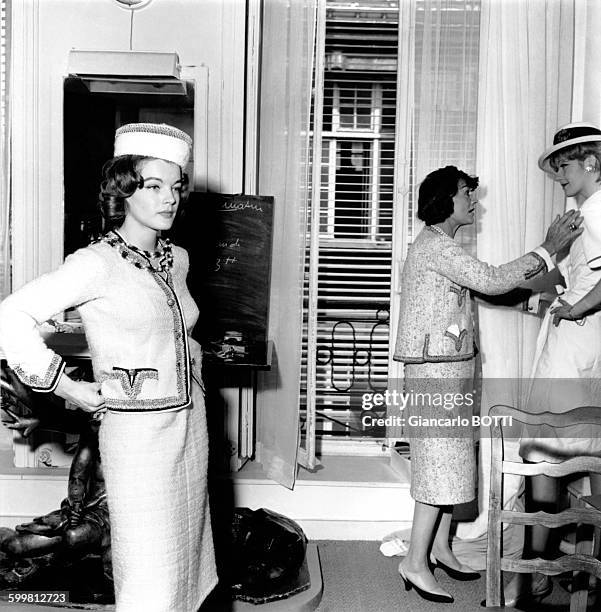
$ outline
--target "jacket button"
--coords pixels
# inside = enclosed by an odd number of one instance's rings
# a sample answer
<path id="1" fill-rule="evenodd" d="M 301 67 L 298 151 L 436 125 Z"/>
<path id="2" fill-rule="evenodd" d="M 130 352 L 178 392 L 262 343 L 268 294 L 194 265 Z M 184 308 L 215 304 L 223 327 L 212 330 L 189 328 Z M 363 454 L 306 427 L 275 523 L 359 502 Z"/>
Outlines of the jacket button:
<path id="1" fill-rule="evenodd" d="M 175 301 L 171 298 L 170 297 L 167 301 L 167 305 L 169 306 L 173 306 L 175 303 Z"/>

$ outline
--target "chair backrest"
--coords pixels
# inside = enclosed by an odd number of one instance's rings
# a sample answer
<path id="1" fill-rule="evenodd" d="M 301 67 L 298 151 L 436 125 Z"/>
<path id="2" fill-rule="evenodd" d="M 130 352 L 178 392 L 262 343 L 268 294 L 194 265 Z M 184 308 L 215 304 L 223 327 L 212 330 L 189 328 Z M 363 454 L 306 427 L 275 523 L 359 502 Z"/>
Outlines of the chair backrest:
<path id="1" fill-rule="evenodd" d="M 564 427 L 582 424 L 601 425 L 601 407 L 595 406 L 586 406 L 578 407 L 563 413 L 544 412 L 540 413 L 529 413 L 507 405 L 494 405 L 489 410 L 489 416 L 498 418 L 502 424 L 501 417 L 509 417 L 513 420 L 524 424 L 537 425 L 546 424 L 556 427 Z M 494 425 L 495 424 L 491 424 L 491 429 Z"/>
<path id="2" fill-rule="evenodd" d="M 555 428 L 562 428 L 585 424 L 601 426 L 601 407 L 590 406 L 578 407 L 564 413 L 556 413 L 546 412 L 533 414 L 505 405 L 495 405 L 488 410 L 492 421 L 490 425 L 491 435 L 492 457 L 498 461 L 503 460 L 500 464 L 501 472 L 526 476 L 533 476 L 542 474 L 555 477 L 564 476 L 580 472 L 588 472 L 601 473 L 601 457 L 581 456 L 568 459 L 560 463 L 549 463 L 545 462 L 524 464 L 520 462 L 506 461 L 503 454 L 503 428 L 506 424 L 510 426 L 515 422 L 533 426 L 548 425 Z"/>
<path id="3" fill-rule="evenodd" d="M 503 510 L 503 474 L 513 474 L 525 476 L 545 475 L 559 477 L 581 472 L 601 473 L 601 457 L 583 456 L 569 458 L 560 463 L 523 463 L 504 459 L 503 436 L 503 427 L 511 426 L 516 422 L 534 426 L 547 425 L 557 428 L 586 424 L 601 426 L 601 407 L 589 406 L 579 407 L 560 414 L 548 412 L 531 414 L 506 405 L 496 405 L 489 410 L 491 437 L 491 466 L 487 560 L 487 606 L 501 606 L 502 571 L 521 572 L 540 572 L 552 575 L 567 571 L 585 571 L 601 578 L 601 562 L 588 555 L 578 554 L 565 556 L 553 561 L 541 559 L 506 559 L 502 557 L 502 523 L 556 527 L 574 523 L 586 523 L 601 529 L 601 512 L 588 508 L 571 509 L 555 514 L 543 512 L 530 513 Z"/>

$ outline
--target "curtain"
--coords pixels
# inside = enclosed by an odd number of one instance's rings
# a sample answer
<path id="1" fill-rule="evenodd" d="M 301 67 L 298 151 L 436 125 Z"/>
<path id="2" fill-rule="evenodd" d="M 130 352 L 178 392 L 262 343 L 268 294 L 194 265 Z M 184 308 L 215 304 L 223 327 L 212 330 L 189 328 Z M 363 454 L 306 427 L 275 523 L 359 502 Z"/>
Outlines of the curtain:
<path id="1" fill-rule="evenodd" d="M 588 121 L 597 125 L 601 125 L 601 80 L 599 76 L 598 60 L 601 49 L 601 4 L 596 0 L 579 0 L 575 5 L 575 41 L 572 116 L 572 121 Z"/>
<path id="2" fill-rule="evenodd" d="M 454 165 L 470 174 L 475 173 L 479 35 L 479 0 L 416 0 L 411 4 L 415 35 L 413 52 L 406 58 L 400 57 L 400 62 L 410 63 L 408 71 L 403 65 L 398 68 L 400 80 L 404 71 L 413 75 L 413 88 L 401 88 L 401 92 L 409 98 L 410 118 L 413 127 L 409 184 L 408 210 L 402 213 L 408 217 L 406 241 L 408 247 L 424 225 L 417 217 L 418 187 L 426 175 L 440 167 Z M 466 226 L 458 232 L 456 238 L 471 254 L 475 255 L 476 233 L 475 226 Z M 403 438 L 402 427 L 388 426 L 386 434 L 389 439 Z M 398 372 L 397 366 L 390 364 L 391 372 Z M 395 316 L 398 307 L 393 306 L 391 316 Z M 402 16 L 399 23 L 403 29 Z"/>
<path id="3" fill-rule="evenodd" d="M 271 283 L 269 337 L 273 342 L 272 370 L 259 378 L 257 409 L 257 457 L 269 477 L 290 488 L 294 486 L 299 432 L 299 386 L 301 363 L 303 266 L 310 101 L 315 18 L 314 0 L 301 0 L 292 3 L 286 0 L 272 0 L 264 4 L 263 27 L 263 54 L 261 82 L 260 150 L 258 190 L 260 194 L 275 196 L 273 248 Z"/>
<path id="4" fill-rule="evenodd" d="M 480 216 L 477 251 L 479 259 L 498 265 L 513 259 L 542 242 L 546 229 L 556 214 L 563 211 L 565 202 L 560 190 L 537 166 L 537 158 L 549 144 L 557 127 L 570 121 L 574 32 L 574 0 L 482 0 L 477 153 L 477 165 L 483 187 L 480 199 Z M 540 320 L 518 310 L 480 303 L 479 307 L 480 341 L 482 360 L 483 390 L 481 413 L 486 415 L 491 405 L 501 402 L 520 407 L 524 398 L 526 379 L 530 374 Z M 482 430 L 479 470 L 479 516 L 473 523 L 460 524 L 457 533 L 458 538 L 474 540 L 466 548 L 455 542 L 454 549 L 474 566 L 485 567 L 485 561 L 490 461 L 490 442 L 488 431 Z M 508 504 L 515 503 L 521 480 L 506 480 L 505 498 Z M 511 456 L 517 456 L 517 440 L 507 449 Z M 521 554 L 521 544 L 516 542 L 514 553 Z"/>
<path id="5" fill-rule="evenodd" d="M 0 0 L 0 301 L 10 293 L 10 279 L 11 273 L 10 256 L 10 136 L 8 114 L 8 91 L 10 56 L 10 32 L 9 25 L 8 4 L 6 0 Z M 13 433 L 7 428 L 0 424 L 0 451 L 12 449 Z"/>
<path id="6" fill-rule="evenodd" d="M 11 271 L 10 260 L 10 137 L 8 111 L 8 92 L 10 57 L 9 4 L 6 0 L 0 0 L 0 7 L 0 301 L 10 293 L 10 275 Z"/>
<path id="7" fill-rule="evenodd" d="M 475 173 L 476 126 L 477 104 L 479 25 L 479 1 L 465 0 L 417 0 L 415 19 L 415 100 L 414 123 L 414 164 L 413 168 L 415 213 L 417 206 L 417 191 L 419 184 L 428 173 L 442 166 L 453 165 L 469 173 Z M 475 227 L 464 227 L 457 235 L 457 239 L 475 254 Z M 421 222 L 415 222 L 413 235 L 421 229 Z"/>

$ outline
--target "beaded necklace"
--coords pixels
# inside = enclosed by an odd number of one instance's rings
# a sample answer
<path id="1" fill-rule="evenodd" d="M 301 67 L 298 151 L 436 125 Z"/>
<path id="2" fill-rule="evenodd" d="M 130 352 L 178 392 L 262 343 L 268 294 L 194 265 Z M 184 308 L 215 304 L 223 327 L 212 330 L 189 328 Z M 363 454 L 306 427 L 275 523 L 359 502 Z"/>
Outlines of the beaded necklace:
<path id="1" fill-rule="evenodd" d="M 437 226 L 431 225 L 427 227 L 429 228 L 429 229 L 446 237 L 450 237 L 440 228 Z"/>
<path id="2" fill-rule="evenodd" d="M 153 252 L 140 249 L 134 245 L 130 244 L 126 246 L 149 260 L 158 259 L 157 266 L 155 267 L 149 262 L 151 268 L 163 272 L 167 272 L 172 267 L 173 263 L 172 245 L 170 240 L 167 238 L 163 240 L 159 240 L 159 246 L 160 248 Z"/>
<path id="3" fill-rule="evenodd" d="M 152 272 L 156 272 L 168 274 L 173 266 L 173 258 L 172 245 L 169 239 L 159 239 L 159 249 L 153 252 L 143 250 L 131 244 L 128 244 L 125 240 L 115 229 L 102 236 L 101 240 L 105 242 L 110 246 L 117 249 L 122 257 L 137 268 L 142 269 L 146 269 Z M 158 259 L 156 266 L 152 264 L 152 259 Z"/>

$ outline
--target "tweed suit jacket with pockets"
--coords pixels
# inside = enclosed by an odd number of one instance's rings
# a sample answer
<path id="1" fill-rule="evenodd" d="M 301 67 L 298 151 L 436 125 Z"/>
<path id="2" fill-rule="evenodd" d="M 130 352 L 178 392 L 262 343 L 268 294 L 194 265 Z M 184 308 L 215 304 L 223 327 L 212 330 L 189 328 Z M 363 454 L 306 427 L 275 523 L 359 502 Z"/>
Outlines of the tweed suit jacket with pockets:
<path id="1" fill-rule="evenodd" d="M 467 360 L 474 357 L 474 331 L 470 290 L 489 295 L 506 293 L 528 279 L 547 271 L 550 260 L 547 252 L 541 247 L 515 260 L 500 266 L 489 265 L 469 255 L 455 240 L 426 226 L 419 234 L 409 249 L 402 273 L 402 286 L 399 321 L 394 359 L 406 363 L 444 362 Z"/>
<path id="2" fill-rule="evenodd" d="M 38 325 L 68 308 L 77 306 L 83 322 L 96 381 L 100 383 L 106 407 L 113 411 L 149 412 L 179 409 L 190 404 L 190 388 L 192 375 L 197 378 L 201 357 L 199 345 L 188 336 L 198 317 L 198 309 L 187 288 L 188 256 L 184 249 L 173 246 L 173 267 L 166 275 L 143 267 L 149 263 L 145 256 L 132 250 L 116 232 L 108 232 L 109 241 L 96 242 L 69 255 L 59 268 L 32 281 L 4 300 L 0 306 L 0 343 L 8 362 L 22 381 L 36 391 L 49 392 L 54 390 L 65 367 L 63 358 L 46 346 L 38 330 Z"/>

